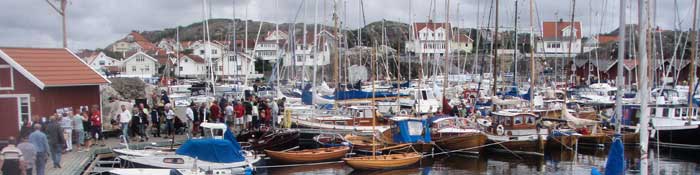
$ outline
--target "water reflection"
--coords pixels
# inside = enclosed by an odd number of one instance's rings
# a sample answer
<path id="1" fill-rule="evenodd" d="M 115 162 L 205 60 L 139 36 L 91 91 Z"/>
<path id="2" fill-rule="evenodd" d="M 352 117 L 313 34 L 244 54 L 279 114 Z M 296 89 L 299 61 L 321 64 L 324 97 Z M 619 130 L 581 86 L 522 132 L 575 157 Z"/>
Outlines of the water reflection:
<path id="1" fill-rule="evenodd" d="M 275 168 L 259 171 L 259 174 L 305 175 L 312 174 L 370 174 L 374 175 L 415 174 L 539 174 L 589 174 L 593 166 L 604 172 L 608 149 L 580 147 L 577 153 L 573 151 L 564 149 L 556 149 L 548 150 L 544 156 L 527 156 L 498 153 L 487 153 L 476 156 L 454 155 L 446 155 L 424 158 L 420 164 L 396 170 L 374 171 L 355 171 L 351 168 L 341 163 L 296 167 Z M 655 174 L 700 174 L 700 153 L 696 150 L 680 150 L 662 149 L 658 150 L 652 147 L 649 157 L 650 165 L 650 173 Z M 626 147 L 624 154 L 627 168 L 627 174 L 638 174 L 640 153 L 638 147 Z"/>

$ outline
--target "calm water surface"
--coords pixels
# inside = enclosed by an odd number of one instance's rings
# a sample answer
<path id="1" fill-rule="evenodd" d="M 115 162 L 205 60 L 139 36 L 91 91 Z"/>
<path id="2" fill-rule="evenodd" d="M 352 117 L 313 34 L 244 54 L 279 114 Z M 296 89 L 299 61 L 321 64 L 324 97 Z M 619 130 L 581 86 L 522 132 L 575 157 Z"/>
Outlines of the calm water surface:
<path id="1" fill-rule="evenodd" d="M 260 169 L 258 174 L 304 175 L 349 174 L 399 175 L 408 174 L 526 174 L 560 174 L 565 175 L 569 174 L 584 175 L 590 174 L 591 168 L 595 167 L 602 171 L 605 165 L 608 150 L 591 148 L 579 148 L 577 155 L 572 151 L 548 150 L 544 157 L 522 156 L 516 156 L 500 153 L 488 153 L 478 156 L 452 155 L 437 156 L 423 159 L 420 164 L 402 169 L 376 172 L 356 171 L 342 163 L 295 167 Z M 665 149 L 652 149 L 650 156 L 650 173 L 655 174 L 681 175 L 692 174 L 700 174 L 700 150 Z M 627 174 L 638 174 L 639 154 L 639 149 L 635 147 L 626 147 L 625 152 L 625 158 L 627 169 Z M 267 161 L 262 163 L 272 166 L 276 163 Z"/>

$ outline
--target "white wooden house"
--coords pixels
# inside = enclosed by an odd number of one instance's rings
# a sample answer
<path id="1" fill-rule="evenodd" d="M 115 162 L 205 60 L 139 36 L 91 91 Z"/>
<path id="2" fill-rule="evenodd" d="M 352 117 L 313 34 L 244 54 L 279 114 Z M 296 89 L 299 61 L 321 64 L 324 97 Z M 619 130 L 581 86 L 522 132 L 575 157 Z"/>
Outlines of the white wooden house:
<path id="1" fill-rule="evenodd" d="M 134 54 L 130 56 L 126 59 L 122 61 L 123 68 L 122 75 L 128 76 L 141 77 L 152 77 L 157 74 L 158 70 L 157 69 L 158 64 L 158 60 L 141 51 L 139 51 Z"/>

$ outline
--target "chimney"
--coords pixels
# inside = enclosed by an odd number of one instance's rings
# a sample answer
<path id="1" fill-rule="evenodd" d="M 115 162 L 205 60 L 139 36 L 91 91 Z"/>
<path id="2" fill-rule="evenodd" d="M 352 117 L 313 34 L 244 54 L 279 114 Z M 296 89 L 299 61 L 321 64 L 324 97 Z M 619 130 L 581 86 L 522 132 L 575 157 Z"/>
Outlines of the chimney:
<path id="1" fill-rule="evenodd" d="M 559 23 L 563 23 L 563 19 L 561 17 L 559 20 Z"/>

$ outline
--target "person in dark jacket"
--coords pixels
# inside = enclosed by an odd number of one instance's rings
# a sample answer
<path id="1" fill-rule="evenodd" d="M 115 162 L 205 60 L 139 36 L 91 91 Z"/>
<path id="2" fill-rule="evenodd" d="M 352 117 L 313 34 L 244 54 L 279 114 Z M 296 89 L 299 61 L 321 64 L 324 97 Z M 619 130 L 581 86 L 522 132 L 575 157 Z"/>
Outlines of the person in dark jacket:
<path id="1" fill-rule="evenodd" d="M 145 138 L 145 141 L 148 141 L 148 136 L 146 132 L 146 128 L 147 128 L 149 123 L 148 120 L 148 116 L 143 109 L 144 108 L 139 108 L 138 111 L 135 116 L 139 117 L 135 124 L 137 126 L 138 130 L 138 134 L 140 137 L 140 141 L 143 142 Z"/>
<path id="2" fill-rule="evenodd" d="M 59 119 L 55 113 L 54 115 L 50 117 L 50 122 L 47 124 L 46 131 L 50 148 L 51 155 L 50 155 L 53 162 L 54 168 L 61 168 L 60 162 L 61 160 L 61 154 L 63 150 L 63 146 L 65 145 L 65 140 L 63 135 L 63 131 L 59 123 L 58 122 Z"/>
<path id="3" fill-rule="evenodd" d="M 150 119 L 152 130 L 153 137 L 161 137 L 160 132 L 160 114 L 156 108 L 152 108 L 150 112 L 150 115 L 151 119 Z"/>

